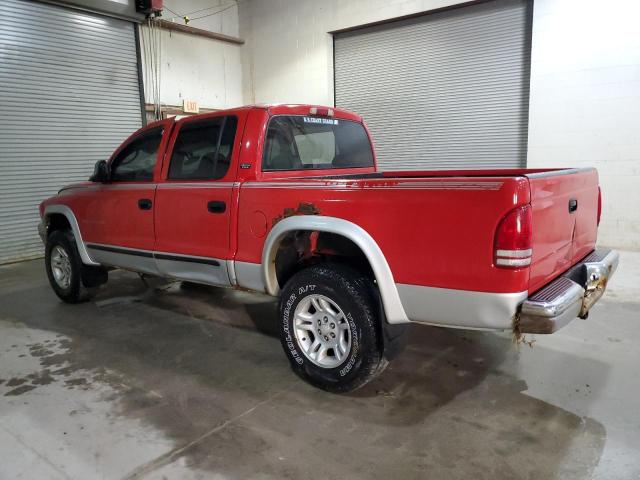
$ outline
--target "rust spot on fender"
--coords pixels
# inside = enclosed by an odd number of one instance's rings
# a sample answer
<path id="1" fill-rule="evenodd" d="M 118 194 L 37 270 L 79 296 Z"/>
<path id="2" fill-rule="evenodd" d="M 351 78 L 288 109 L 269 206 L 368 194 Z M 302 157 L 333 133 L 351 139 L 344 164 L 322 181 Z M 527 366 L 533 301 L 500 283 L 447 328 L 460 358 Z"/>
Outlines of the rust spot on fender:
<path id="1" fill-rule="evenodd" d="M 296 209 L 290 208 L 285 208 L 282 214 L 274 218 L 272 222 L 272 227 L 282 220 L 289 217 L 297 215 L 316 215 L 320 214 L 320 210 L 312 203 L 300 203 Z"/>

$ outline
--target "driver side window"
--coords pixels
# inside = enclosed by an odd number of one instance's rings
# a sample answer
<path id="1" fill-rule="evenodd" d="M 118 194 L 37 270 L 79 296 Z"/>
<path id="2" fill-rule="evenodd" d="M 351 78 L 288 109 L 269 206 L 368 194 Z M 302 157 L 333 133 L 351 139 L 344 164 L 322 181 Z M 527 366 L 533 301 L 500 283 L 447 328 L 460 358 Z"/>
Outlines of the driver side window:
<path id="1" fill-rule="evenodd" d="M 154 168 L 156 163 L 157 152 L 162 138 L 163 128 L 159 127 L 144 132 L 124 147 L 113 160 L 111 166 L 111 180 L 115 182 L 120 181 L 152 181 Z"/>

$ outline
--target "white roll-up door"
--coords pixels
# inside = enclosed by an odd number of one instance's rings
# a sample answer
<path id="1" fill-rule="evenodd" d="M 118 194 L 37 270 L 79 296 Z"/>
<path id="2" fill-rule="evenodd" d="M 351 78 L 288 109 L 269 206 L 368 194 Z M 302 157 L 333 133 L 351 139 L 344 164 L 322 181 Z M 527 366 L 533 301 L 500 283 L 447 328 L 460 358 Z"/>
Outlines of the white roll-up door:
<path id="1" fill-rule="evenodd" d="M 128 135 L 141 126 L 142 120 L 134 27 L 134 23 L 53 5 L 20 0 L 1 0 L 0 5 L 1 30 L 0 38 L 0 263 L 42 255 L 43 248 L 37 232 L 39 202 L 58 191 L 65 184 L 88 179 L 97 160 L 105 159 Z"/>
<path id="2" fill-rule="evenodd" d="M 335 73 L 335 105 L 361 114 L 372 132 L 380 168 L 384 170 L 452 169 L 506 167 L 523 167 L 526 162 L 529 80 L 530 11 L 527 0 L 498 0 L 351 31 L 334 34 Z"/>

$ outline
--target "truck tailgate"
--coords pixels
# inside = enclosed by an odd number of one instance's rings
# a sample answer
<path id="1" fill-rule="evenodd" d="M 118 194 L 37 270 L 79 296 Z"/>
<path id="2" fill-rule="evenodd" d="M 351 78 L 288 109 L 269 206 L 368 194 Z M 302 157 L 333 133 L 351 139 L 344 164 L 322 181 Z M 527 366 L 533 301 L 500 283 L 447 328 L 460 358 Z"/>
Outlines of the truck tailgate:
<path id="1" fill-rule="evenodd" d="M 571 169 L 526 175 L 530 182 L 533 228 L 533 249 L 529 285 L 529 293 L 534 292 L 567 270 L 594 249 L 596 241 L 599 194 L 597 170 L 593 169 Z"/>

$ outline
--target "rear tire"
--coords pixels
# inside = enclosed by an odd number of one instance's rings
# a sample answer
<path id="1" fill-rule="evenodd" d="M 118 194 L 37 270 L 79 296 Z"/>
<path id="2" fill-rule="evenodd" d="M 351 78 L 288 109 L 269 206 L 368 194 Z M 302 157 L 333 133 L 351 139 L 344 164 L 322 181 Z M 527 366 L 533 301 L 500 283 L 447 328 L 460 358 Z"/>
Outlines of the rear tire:
<path id="1" fill-rule="evenodd" d="M 53 290 L 60 299 L 67 303 L 79 303 L 87 300 L 97 291 L 97 285 L 107 282 L 107 271 L 101 267 L 91 267 L 83 265 L 77 249 L 75 238 L 70 230 L 55 230 L 48 236 L 45 249 L 45 266 L 48 279 Z"/>
<path id="2" fill-rule="evenodd" d="M 298 272 L 285 285 L 280 300 L 280 319 L 279 328 L 282 345 L 295 373 L 310 384 L 333 393 L 342 393 L 352 391 L 366 384 L 382 372 L 387 364 L 382 354 L 382 338 L 380 334 L 380 320 L 373 295 L 374 289 L 370 280 L 352 269 L 338 264 L 324 264 L 310 267 Z"/>

